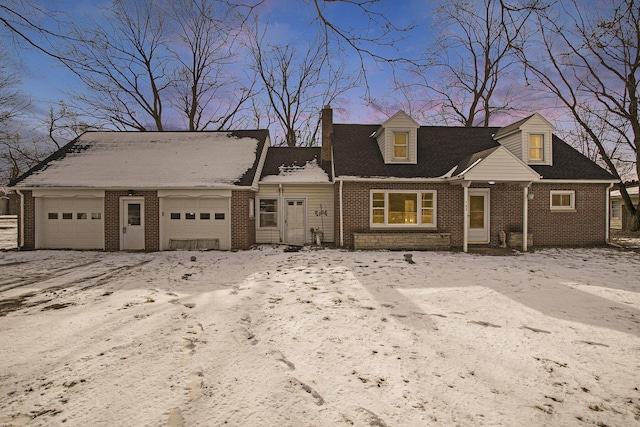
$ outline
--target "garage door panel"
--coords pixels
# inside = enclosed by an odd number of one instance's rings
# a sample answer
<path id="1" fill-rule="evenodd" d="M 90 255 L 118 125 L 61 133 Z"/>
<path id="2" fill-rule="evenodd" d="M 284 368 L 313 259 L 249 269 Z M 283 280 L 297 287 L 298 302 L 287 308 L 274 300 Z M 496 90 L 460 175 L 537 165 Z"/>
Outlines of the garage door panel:
<path id="1" fill-rule="evenodd" d="M 170 248 L 169 240 L 218 239 L 220 249 L 230 249 L 229 198 L 166 198 L 163 204 L 163 248 Z"/>
<path id="2" fill-rule="evenodd" d="M 43 198 L 40 202 L 40 225 L 39 248 L 99 249 L 104 249 L 104 230 L 103 213 L 104 199 L 100 198 Z"/>

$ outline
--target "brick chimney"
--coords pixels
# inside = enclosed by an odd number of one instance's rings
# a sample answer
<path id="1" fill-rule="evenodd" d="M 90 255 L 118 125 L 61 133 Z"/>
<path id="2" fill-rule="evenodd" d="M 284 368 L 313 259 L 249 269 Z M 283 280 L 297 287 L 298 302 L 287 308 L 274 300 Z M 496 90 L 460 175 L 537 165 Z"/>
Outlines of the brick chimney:
<path id="1" fill-rule="evenodd" d="M 326 105 L 323 109 L 321 115 L 321 123 L 322 127 L 321 130 L 322 134 L 321 139 L 322 144 L 321 147 L 321 163 L 328 162 L 332 161 L 332 152 L 333 130 L 333 113 L 332 109 L 330 105 Z"/>

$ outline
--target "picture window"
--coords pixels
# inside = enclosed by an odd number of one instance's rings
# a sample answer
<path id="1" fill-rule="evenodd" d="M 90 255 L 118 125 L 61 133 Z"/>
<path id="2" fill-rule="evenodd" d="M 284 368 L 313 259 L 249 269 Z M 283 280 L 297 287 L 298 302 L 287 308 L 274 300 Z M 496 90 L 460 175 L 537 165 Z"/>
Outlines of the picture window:
<path id="1" fill-rule="evenodd" d="M 373 190 L 371 194 L 371 227 L 378 227 L 386 226 L 393 227 L 416 227 L 425 226 L 430 227 L 435 226 L 436 218 L 436 191 L 419 192 L 403 191 L 381 191 Z"/>

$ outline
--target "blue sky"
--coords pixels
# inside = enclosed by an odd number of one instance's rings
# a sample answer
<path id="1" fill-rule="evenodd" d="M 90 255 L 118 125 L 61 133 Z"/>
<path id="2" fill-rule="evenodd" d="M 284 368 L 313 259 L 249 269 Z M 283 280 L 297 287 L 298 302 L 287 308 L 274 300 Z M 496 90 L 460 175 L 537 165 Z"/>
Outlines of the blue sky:
<path id="1" fill-rule="evenodd" d="M 33 99 L 35 113 L 45 113 L 51 103 L 69 98 L 71 93 L 82 87 L 79 78 L 55 60 L 31 48 L 20 47 L 16 51 L 17 66 L 20 72 L 23 91 Z M 261 22 L 268 23 L 271 36 L 283 43 L 294 42 L 302 46 L 312 42 L 317 29 L 317 24 L 311 22 L 315 13 L 313 5 L 301 0 L 268 0 L 259 8 Z M 420 25 L 420 30 L 412 31 L 410 40 L 380 51 L 390 56 L 410 56 L 419 54 L 428 42 L 428 29 L 430 25 L 429 0 L 384 0 L 376 6 L 376 11 L 383 13 L 399 27 L 404 27 L 414 24 Z M 109 4 L 109 1 L 85 0 L 58 0 L 52 1 L 40 0 L 40 4 L 67 11 L 70 20 L 81 21 L 87 16 L 95 17 L 99 8 Z M 329 19 L 345 28 L 349 27 L 362 28 L 366 23 L 361 15 L 353 13 L 353 9 L 337 3 L 327 2 L 325 11 Z M 365 89 L 356 89 L 347 97 L 349 105 L 335 106 L 348 109 L 350 113 L 346 120 L 353 121 L 379 120 L 381 116 L 367 107 L 361 98 Z M 389 70 L 380 68 L 368 59 L 367 69 L 370 86 L 376 92 L 382 94 L 389 84 L 391 77 Z M 347 50 L 343 59 L 355 67 L 359 65 L 356 53 L 351 50 Z"/>

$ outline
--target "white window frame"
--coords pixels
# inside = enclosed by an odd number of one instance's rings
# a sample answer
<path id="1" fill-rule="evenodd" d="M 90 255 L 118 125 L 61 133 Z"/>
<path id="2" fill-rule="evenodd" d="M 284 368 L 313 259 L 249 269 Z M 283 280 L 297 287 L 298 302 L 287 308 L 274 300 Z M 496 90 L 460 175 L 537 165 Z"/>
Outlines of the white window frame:
<path id="1" fill-rule="evenodd" d="M 392 148 L 393 152 L 392 157 L 395 161 L 407 161 L 410 156 L 410 131 L 392 131 Z M 396 150 L 396 135 L 405 135 L 405 143 L 406 156 L 396 156 L 395 152 Z"/>
<path id="2" fill-rule="evenodd" d="M 370 192 L 370 210 L 369 214 L 370 224 L 370 228 L 433 228 L 437 227 L 437 190 L 392 190 L 372 189 Z M 416 204 L 417 203 L 416 211 L 417 221 L 415 224 L 390 224 L 388 218 L 389 194 L 417 194 Z M 374 201 L 374 193 L 384 193 L 384 223 L 373 223 Z M 422 206 L 423 194 L 432 194 L 433 205 L 432 210 L 433 210 L 432 223 L 422 223 Z M 375 209 L 380 209 L 380 207 L 375 207 Z"/>
<path id="3" fill-rule="evenodd" d="M 255 215 L 257 223 L 257 228 L 262 229 L 278 229 L 280 222 L 279 218 L 280 214 L 280 206 L 279 199 L 276 195 L 272 197 L 262 197 L 258 198 L 257 203 L 257 214 Z M 260 205 L 263 200 L 271 200 L 275 201 L 275 220 L 276 226 L 261 226 L 261 218 L 263 213 L 260 209 Z"/>
<path id="4" fill-rule="evenodd" d="M 613 219 L 617 220 L 621 219 L 621 201 L 619 200 L 611 200 L 611 219 Z"/>
<path id="5" fill-rule="evenodd" d="M 528 136 L 528 156 L 530 162 L 541 163 L 545 162 L 545 152 L 546 138 L 544 133 L 530 133 Z M 531 158 L 531 150 L 532 149 L 531 140 L 533 136 L 540 136 L 541 138 L 540 154 L 540 158 Z"/>
<path id="6" fill-rule="evenodd" d="M 575 211 L 575 190 L 551 190 L 550 193 L 550 209 L 553 211 Z M 570 206 L 553 206 L 553 196 L 559 195 L 561 196 L 568 195 L 570 196 Z"/>

